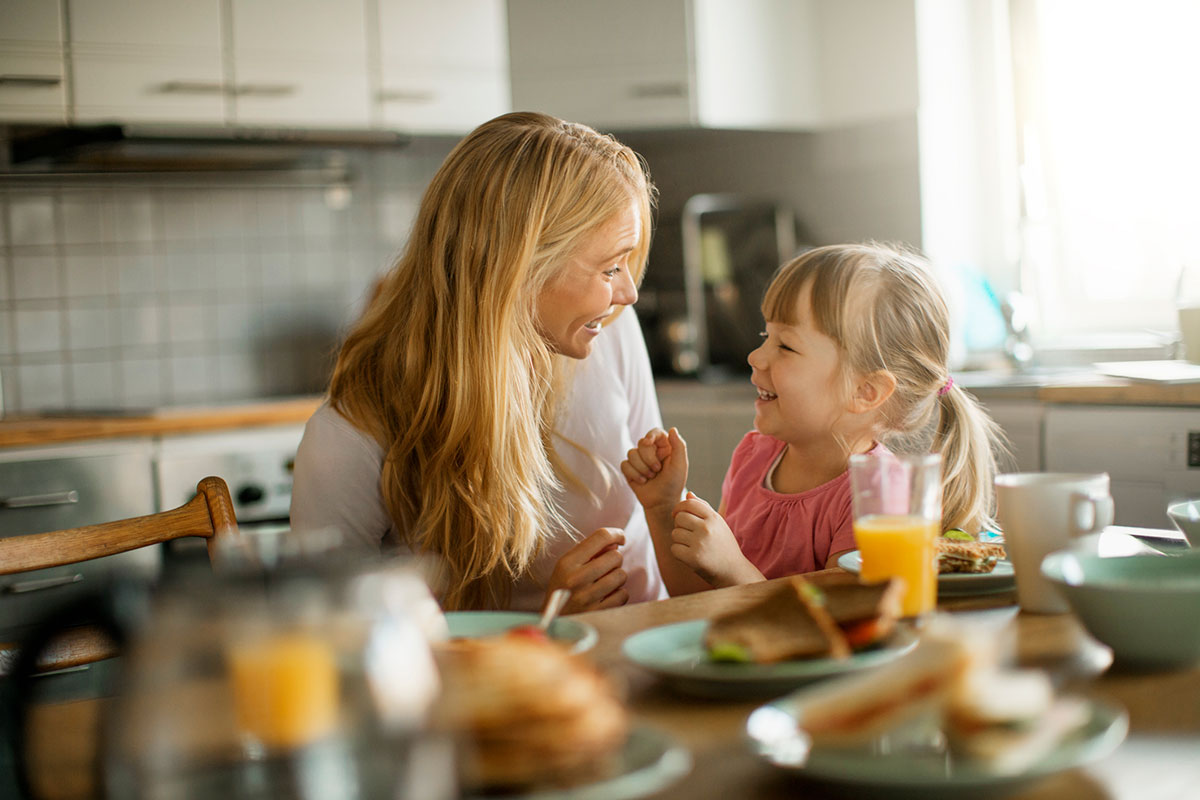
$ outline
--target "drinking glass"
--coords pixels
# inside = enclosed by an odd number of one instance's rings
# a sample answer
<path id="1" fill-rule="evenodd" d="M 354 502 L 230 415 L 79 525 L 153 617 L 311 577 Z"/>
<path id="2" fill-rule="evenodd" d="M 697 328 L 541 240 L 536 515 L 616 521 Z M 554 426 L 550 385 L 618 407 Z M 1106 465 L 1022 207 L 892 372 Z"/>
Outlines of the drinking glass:
<path id="1" fill-rule="evenodd" d="M 904 581 L 905 589 L 902 601 L 902 614 L 907 617 L 920 616 L 935 609 L 937 592 L 936 540 L 941 522 L 942 504 L 941 459 L 939 454 L 899 455 L 886 453 L 853 455 L 850 460 L 854 535 L 862 559 L 861 576 L 865 582 L 876 582 L 899 576 Z"/>

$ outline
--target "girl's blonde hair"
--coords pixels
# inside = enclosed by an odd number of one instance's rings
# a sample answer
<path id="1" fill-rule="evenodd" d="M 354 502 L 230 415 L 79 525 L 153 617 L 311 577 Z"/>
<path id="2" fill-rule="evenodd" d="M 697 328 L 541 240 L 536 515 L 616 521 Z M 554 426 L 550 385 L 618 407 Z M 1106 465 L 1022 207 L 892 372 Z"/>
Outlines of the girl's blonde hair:
<path id="1" fill-rule="evenodd" d="M 943 529 L 960 528 L 973 532 L 993 527 L 993 485 L 997 454 L 1006 451 L 999 429 L 972 396 L 951 382 L 947 364 L 950 347 L 949 313 L 941 292 L 921 256 L 903 247 L 874 243 L 827 246 L 810 250 L 781 267 L 767 290 L 762 307 L 765 319 L 794 325 L 803 288 L 809 286 L 814 326 L 839 346 L 842 374 L 848 387 L 855 377 L 887 370 L 896 380 L 895 390 L 881 407 L 879 437 L 894 452 L 939 452 L 943 460 Z"/>
<path id="2" fill-rule="evenodd" d="M 343 344 L 330 383 L 332 407 L 380 443 L 384 451 L 380 490 L 400 536 L 416 551 L 438 554 L 448 576 L 442 600 L 447 609 L 505 606 L 513 579 L 525 571 L 553 532 L 567 528 L 552 499 L 560 486 L 551 439 L 564 367 L 538 330 L 534 302 L 586 236 L 636 201 L 644 233 L 629 262 L 635 282 L 641 279 L 648 251 L 654 190 L 643 160 L 629 148 L 585 126 L 537 113 L 509 113 L 479 126 L 452 150 L 425 191 L 406 249 L 381 284 L 380 291 Z"/>

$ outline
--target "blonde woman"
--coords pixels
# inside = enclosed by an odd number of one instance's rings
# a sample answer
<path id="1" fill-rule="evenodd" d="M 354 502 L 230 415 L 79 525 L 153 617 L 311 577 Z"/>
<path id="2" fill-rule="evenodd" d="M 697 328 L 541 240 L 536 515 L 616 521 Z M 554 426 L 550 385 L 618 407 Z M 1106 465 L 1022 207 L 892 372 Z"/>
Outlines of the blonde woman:
<path id="1" fill-rule="evenodd" d="M 537 608 L 555 587 L 573 590 L 567 612 L 596 609 L 666 596 L 641 508 L 616 467 L 642 430 L 662 424 L 644 343 L 632 310 L 648 252 L 654 190 L 642 161 L 632 150 L 589 128 L 536 113 L 511 113 L 482 124 L 456 146 L 430 181 L 405 250 L 340 351 L 326 404 L 309 421 L 297 456 L 291 520 L 294 528 L 338 527 L 350 540 L 372 547 L 438 555 L 449 577 L 440 597 L 445 608 Z"/>

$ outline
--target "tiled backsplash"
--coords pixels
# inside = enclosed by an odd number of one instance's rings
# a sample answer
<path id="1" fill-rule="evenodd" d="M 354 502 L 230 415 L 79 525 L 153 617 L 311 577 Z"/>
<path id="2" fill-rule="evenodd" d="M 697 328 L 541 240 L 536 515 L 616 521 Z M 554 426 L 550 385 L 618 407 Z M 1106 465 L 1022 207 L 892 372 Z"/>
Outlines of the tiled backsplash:
<path id="1" fill-rule="evenodd" d="M 340 188 L 321 185 L 287 185 L 288 180 L 229 172 L 218 178 L 166 179 L 160 176 L 78 180 L 47 178 L 14 185 L 0 181 L 0 377 L 7 412 L 201 403 L 321 391 L 341 332 L 359 313 L 366 290 L 402 246 L 422 191 L 453 141 L 423 138 L 402 151 L 354 154 L 348 203 Z"/>

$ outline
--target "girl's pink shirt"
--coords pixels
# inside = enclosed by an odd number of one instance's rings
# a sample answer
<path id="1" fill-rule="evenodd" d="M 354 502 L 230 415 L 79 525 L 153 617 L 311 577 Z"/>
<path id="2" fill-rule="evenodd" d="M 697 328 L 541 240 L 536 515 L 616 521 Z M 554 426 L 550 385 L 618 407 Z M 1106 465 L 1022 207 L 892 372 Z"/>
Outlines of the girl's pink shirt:
<path id="1" fill-rule="evenodd" d="M 786 446 L 785 441 L 751 430 L 734 451 L 722 488 L 722 497 L 725 504 L 725 518 L 744 554 L 768 579 L 823 569 L 830 554 L 855 548 L 852 520 L 850 484 L 848 470 L 826 483 L 804 492 L 792 494 L 779 493 L 764 487 L 767 473 Z M 883 445 L 876 445 L 872 452 L 884 451 Z"/>

